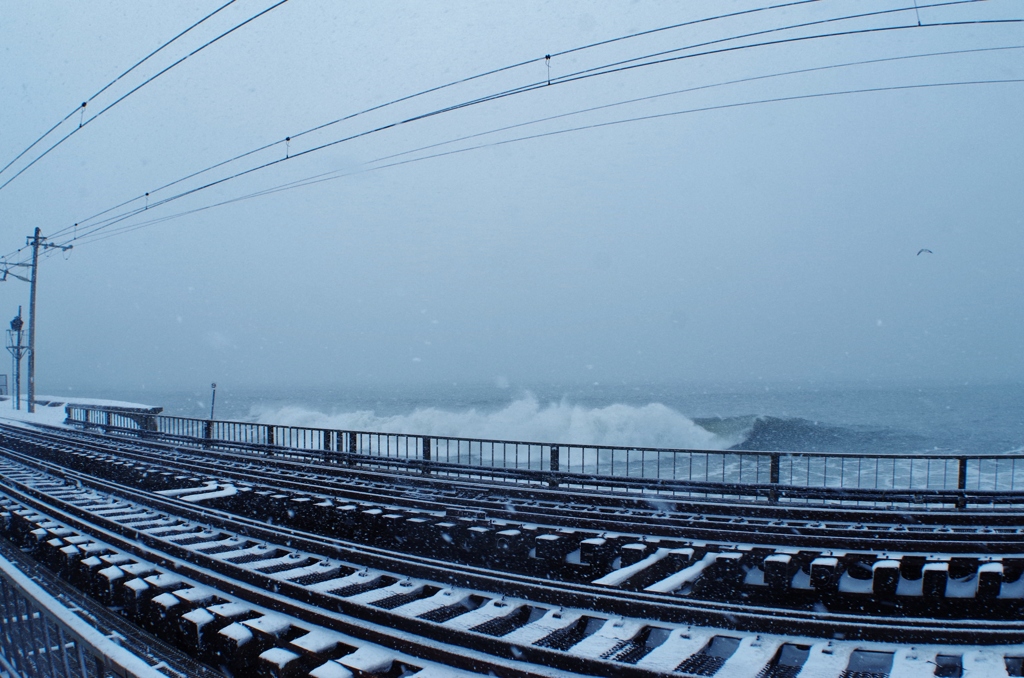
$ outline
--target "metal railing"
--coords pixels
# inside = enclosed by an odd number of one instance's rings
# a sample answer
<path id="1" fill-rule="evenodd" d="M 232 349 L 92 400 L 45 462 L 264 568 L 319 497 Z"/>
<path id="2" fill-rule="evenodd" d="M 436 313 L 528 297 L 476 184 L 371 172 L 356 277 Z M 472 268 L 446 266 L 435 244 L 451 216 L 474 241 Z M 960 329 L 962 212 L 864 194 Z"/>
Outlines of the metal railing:
<path id="1" fill-rule="evenodd" d="M 246 446 L 264 452 L 281 449 L 311 452 L 328 459 L 360 455 L 382 460 L 414 461 L 431 466 L 532 471 L 622 479 L 677 481 L 729 485 L 750 485 L 804 488 L 919 491 L 1024 492 L 1024 454 L 968 455 L 955 453 L 887 454 L 780 452 L 643 448 L 531 442 L 339 430 L 129 413 L 70 404 L 66 409 L 67 423 L 116 431 L 199 439 L 212 446 L 219 442 Z"/>
<path id="2" fill-rule="evenodd" d="M 0 674 L 20 678 L 105 678 L 109 676 L 128 678 L 167 678 L 164 674 L 93 628 L 25 575 L 11 562 L 0 556 Z"/>

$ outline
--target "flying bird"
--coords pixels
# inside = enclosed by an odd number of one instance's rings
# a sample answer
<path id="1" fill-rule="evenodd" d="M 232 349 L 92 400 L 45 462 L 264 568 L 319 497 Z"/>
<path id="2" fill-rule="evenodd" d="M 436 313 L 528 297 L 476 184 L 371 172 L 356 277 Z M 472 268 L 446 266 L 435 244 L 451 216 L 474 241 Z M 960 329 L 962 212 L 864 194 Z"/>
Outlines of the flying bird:
<path id="1" fill-rule="evenodd" d="M 929 249 L 923 248 L 918 251 L 917 256 L 919 256 L 924 253 L 928 253 L 930 254 L 934 253 Z"/>

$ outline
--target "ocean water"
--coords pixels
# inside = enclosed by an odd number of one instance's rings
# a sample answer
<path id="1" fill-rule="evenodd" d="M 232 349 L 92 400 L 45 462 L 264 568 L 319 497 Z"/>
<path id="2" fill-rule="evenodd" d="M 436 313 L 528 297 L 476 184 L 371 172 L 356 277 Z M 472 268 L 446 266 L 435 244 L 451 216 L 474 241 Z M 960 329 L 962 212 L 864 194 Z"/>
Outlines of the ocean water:
<path id="1" fill-rule="evenodd" d="M 215 417 L 221 419 L 352 430 L 579 444 L 701 449 L 728 449 L 871 453 L 961 452 L 975 454 L 997 454 L 1024 450 L 1024 384 L 872 385 L 701 386 L 689 384 L 537 384 L 519 388 L 499 382 L 491 384 L 459 384 L 392 386 L 340 386 L 332 388 L 234 389 L 222 383 L 217 393 Z M 67 394 L 134 401 L 164 407 L 167 414 L 203 418 L 210 417 L 210 390 L 134 392 L 99 390 Z"/>

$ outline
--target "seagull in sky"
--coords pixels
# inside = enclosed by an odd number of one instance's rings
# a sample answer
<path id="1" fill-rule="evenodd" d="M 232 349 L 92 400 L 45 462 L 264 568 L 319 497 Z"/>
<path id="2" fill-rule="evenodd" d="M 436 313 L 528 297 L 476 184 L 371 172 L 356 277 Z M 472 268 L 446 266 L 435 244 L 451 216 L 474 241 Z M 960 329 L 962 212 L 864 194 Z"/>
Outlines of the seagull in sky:
<path id="1" fill-rule="evenodd" d="M 930 254 L 934 253 L 929 249 L 923 248 L 918 251 L 917 256 L 919 256 L 924 253 L 928 253 Z"/>

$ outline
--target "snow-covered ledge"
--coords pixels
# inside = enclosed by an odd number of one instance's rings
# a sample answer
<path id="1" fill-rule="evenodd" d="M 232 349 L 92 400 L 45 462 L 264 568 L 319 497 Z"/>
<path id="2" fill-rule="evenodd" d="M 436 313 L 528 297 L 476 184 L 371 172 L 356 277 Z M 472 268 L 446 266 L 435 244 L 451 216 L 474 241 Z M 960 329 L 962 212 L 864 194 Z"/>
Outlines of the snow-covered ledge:
<path id="1" fill-rule="evenodd" d="M 155 414 L 161 412 L 162 408 L 131 402 L 90 398 L 74 398 L 40 395 L 35 398 L 35 413 L 28 413 L 26 397 L 21 398 L 20 409 L 14 409 L 11 396 L 0 396 L 0 423 L 13 424 L 39 424 L 53 426 L 62 426 L 65 421 L 67 407 L 105 408 L 114 411 L 122 410 L 127 412 Z"/>

